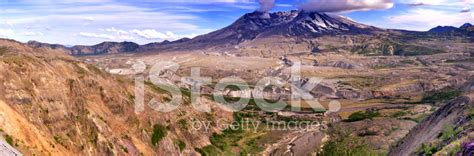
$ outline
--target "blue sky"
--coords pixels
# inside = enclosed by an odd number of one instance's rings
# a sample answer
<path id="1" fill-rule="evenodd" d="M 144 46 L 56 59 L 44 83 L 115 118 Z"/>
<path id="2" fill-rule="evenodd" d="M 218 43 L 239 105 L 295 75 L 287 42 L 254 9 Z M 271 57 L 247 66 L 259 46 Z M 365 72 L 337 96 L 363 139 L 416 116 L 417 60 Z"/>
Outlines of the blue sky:
<path id="1" fill-rule="evenodd" d="M 184 37 L 192 37 L 219 29 L 228 25 L 244 14 L 255 11 L 261 7 L 259 0 L 60 0 L 0 0 L 0 38 L 9 38 L 25 42 L 29 40 L 70 45 L 91 45 L 106 41 L 132 41 L 142 44 L 167 40 L 174 40 Z M 333 14 L 341 14 L 359 22 L 383 28 L 403 29 L 424 31 L 439 25 L 448 25 L 459 26 L 464 23 L 469 22 L 474 23 L 474 15 L 471 10 L 474 0 L 275 0 L 261 0 L 262 4 L 270 4 L 272 11 L 285 11 L 297 9 L 302 9 L 314 11 L 327 11 Z"/>

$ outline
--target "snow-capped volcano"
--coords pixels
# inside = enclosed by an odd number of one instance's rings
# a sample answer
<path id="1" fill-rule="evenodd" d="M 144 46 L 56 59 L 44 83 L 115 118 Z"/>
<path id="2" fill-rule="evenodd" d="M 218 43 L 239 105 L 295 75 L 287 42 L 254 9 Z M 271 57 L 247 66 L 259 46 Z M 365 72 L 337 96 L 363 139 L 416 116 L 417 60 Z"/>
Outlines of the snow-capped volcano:
<path id="1" fill-rule="evenodd" d="M 255 12 L 246 14 L 230 25 L 222 29 L 203 35 L 197 37 L 192 41 L 199 42 L 206 42 L 214 44 L 225 43 L 237 44 L 241 42 L 250 40 L 278 35 L 282 35 L 288 37 L 314 37 L 327 34 L 354 34 L 369 33 L 374 30 L 381 30 L 371 26 L 360 24 L 342 16 L 325 14 L 326 13 L 298 11 L 294 10 L 293 11 L 269 13 Z"/>
<path id="2" fill-rule="evenodd" d="M 314 37 L 327 34 L 352 34 L 369 33 L 374 30 L 380 30 L 377 28 L 361 24 L 353 21 L 346 17 L 338 15 L 331 15 L 323 13 L 317 12 L 311 12 L 299 11 L 297 16 L 291 21 L 285 24 L 277 26 L 274 30 L 269 30 L 272 32 L 267 32 L 264 34 L 279 34 L 287 36 L 308 37 Z"/>

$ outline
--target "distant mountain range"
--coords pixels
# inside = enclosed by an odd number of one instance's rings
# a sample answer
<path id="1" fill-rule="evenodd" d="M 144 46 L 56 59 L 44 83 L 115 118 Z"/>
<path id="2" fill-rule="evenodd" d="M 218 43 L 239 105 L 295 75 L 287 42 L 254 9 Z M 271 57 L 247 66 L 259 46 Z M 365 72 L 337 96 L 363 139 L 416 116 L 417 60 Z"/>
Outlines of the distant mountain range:
<path id="1" fill-rule="evenodd" d="M 232 24 L 219 30 L 203 35 L 198 36 L 192 39 L 186 38 L 170 42 L 170 41 L 157 42 L 144 45 L 139 45 L 132 42 L 105 42 L 91 46 L 78 46 L 68 47 L 56 44 L 49 44 L 32 41 L 26 43 L 32 47 L 43 47 L 55 49 L 63 49 L 67 51 L 72 55 L 76 56 L 127 53 L 147 52 L 152 51 L 168 51 L 191 50 L 203 49 L 215 47 L 232 47 L 240 44 L 244 42 L 278 36 L 286 38 L 315 38 L 327 35 L 372 35 L 390 31 L 396 31 L 402 33 L 406 33 L 411 31 L 393 30 L 387 30 L 371 26 L 358 23 L 346 17 L 316 12 L 294 11 L 279 12 L 271 13 L 256 12 L 245 14 Z M 473 35 L 474 26 L 468 23 L 458 28 L 449 26 L 439 26 L 428 31 L 419 33 L 447 34 L 462 35 Z"/>
<path id="2" fill-rule="evenodd" d="M 431 29 L 427 32 L 434 33 L 458 33 L 465 34 L 474 32 L 474 26 L 472 24 L 468 23 L 466 23 L 459 27 L 449 26 L 439 26 Z"/>

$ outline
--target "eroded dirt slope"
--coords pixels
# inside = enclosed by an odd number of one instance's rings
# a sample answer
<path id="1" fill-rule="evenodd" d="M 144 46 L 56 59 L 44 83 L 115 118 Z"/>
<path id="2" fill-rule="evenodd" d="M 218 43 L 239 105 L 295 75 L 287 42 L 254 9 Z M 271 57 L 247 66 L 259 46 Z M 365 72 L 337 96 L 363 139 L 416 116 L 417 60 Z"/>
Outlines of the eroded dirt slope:
<path id="1" fill-rule="evenodd" d="M 190 105 L 183 105 L 175 111 L 163 114 L 146 107 L 145 112 L 138 114 L 134 113 L 134 85 L 133 80 L 108 74 L 91 65 L 81 63 L 59 51 L 48 49 L 33 49 L 15 41 L 5 40 L 0 40 L 0 126 L 3 137 L 11 138 L 14 146 L 26 155 L 96 155 L 101 154 L 128 155 L 175 155 L 196 153 L 194 149 L 209 144 L 208 138 L 216 130 L 191 132 L 190 120 L 213 121 L 222 118 L 231 120 L 232 116 L 228 113 L 203 113 L 195 111 Z M 156 145 L 152 145 L 151 138 L 154 124 L 164 125 L 167 132 L 164 138 Z M 155 97 L 160 98 L 167 96 L 165 93 L 154 90 L 152 86 L 146 85 L 146 102 Z M 204 100 L 205 103 L 210 104 L 213 109 L 216 107 L 212 101 Z M 181 148 L 176 142 L 180 142 Z"/>

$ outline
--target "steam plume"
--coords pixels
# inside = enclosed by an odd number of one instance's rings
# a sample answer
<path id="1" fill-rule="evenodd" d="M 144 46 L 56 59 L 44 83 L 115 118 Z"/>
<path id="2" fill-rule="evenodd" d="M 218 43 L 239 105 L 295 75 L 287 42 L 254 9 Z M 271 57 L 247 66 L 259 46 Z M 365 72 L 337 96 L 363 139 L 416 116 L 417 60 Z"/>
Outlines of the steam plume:
<path id="1" fill-rule="evenodd" d="M 256 11 L 263 12 L 268 12 L 272 10 L 275 5 L 275 0 L 259 0 L 260 8 Z"/>

